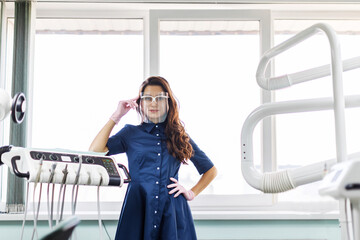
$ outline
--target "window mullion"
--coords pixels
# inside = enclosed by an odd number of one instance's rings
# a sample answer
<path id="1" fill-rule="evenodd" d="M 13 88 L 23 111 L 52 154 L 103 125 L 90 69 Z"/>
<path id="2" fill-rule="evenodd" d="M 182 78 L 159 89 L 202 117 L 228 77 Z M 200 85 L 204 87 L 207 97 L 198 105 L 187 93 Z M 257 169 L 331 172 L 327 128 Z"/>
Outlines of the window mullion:
<path id="1" fill-rule="evenodd" d="M 12 86 L 12 97 L 18 92 L 23 92 L 27 96 L 29 96 L 29 86 L 32 81 L 31 76 L 32 70 L 31 45 L 35 30 L 32 26 L 36 17 L 34 11 L 35 6 L 33 2 L 23 1 L 25 2 L 15 2 L 15 19 L 14 26 L 15 24 L 14 45 L 13 75 Z M 25 183 L 24 179 L 19 178 L 12 174 L 8 174 L 8 180 L 6 202 L 6 212 L 22 212 L 24 209 L 24 203 Z M 10 144 L 15 146 L 26 147 L 27 143 L 27 128 L 29 116 L 27 116 L 24 120 L 22 124 L 18 125 L 12 122 L 10 125 Z"/>

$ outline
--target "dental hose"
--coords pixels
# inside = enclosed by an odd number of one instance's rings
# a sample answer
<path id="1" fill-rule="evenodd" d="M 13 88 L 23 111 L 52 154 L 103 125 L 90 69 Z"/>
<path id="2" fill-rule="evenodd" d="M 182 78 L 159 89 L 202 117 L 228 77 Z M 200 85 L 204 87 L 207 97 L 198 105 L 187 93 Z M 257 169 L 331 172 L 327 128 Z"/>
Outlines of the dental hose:
<path id="1" fill-rule="evenodd" d="M 100 187 L 102 184 L 103 179 L 101 175 L 99 186 L 98 184 L 97 189 L 97 205 L 98 215 L 98 219 L 100 235 L 100 240 L 103 240 L 103 235 L 101 219 L 100 210 Z"/>
<path id="2" fill-rule="evenodd" d="M 29 188 L 29 181 L 27 181 L 27 187 L 26 194 L 25 205 L 24 216 L 22 226 L 21 235 L 20 240 L 24 239 L 23 238 L 24 230 L 26 219 L 28 208 L 28 204 Z"/>
<path id="3" fill-rule="evenodd" d="M 50 218 L 51 226 L 52 228 L 53 221 L 54 215 L 53 217 L 54 205 L 54 199 L 55 187 L 55 183 L 52 183 L 52 194 L 51 203 L 51 207 Z"/>
<path id="4" fill-rule="evenodd" d="M 61 208 L 60 217 L 59 221 L 62 221 L 64 208 L 65 197 L 66 189 L 66 185 L 67 187 L 66 183 L 63 188 L 63 194 L 61 204 Z"/>
<path id="5" fill-rule="evenodd" d="M 74 195 L 74 188 L 75 190 L 75 194 L 72 206 L 72 214 L 75 215 L 77 200 L 79 186 L 78 182 L 77 184 L 73 186 L 73 190 L 72 194 Z"/>
<path id="6" fill-rule="evenodd" d="M 75 215 L 76 207 L 77 198 L 78 194 L 79 184 L 80 173 L 82 165 L 83 158 L 81 154 L 79 157 L 79 164 L 78 169 L 76 173 L 75 181 L 72 190 L 72 194 L 71 203 L 72 211 L 72 215 Z M 76 230 L 75 229 L 73 235 L 75 240 L 76 238 L 77 240 L 76 231 Z"/>
<path id="7" fill-rule="evenodd" d="M 34 220 L 34 228 L 32 234 L 32 238 L 30 239 L 33 239 L 35 235 L 35 233 L 38 240 L 37 223 L 40 208 L 41 198 L 42 188 L 42 184 L 40 181 L 40 177 L 43 163 L 43 158 L 41 158 L 39 163 L 39 167 L 35 180 L 34 184 L 33 197 L 33 202 Z M 37 184 L 40 182 L 39 197 L 37 208 L 36 209 L 35 200 L 35 196 Z"/>
<path id="8" fill-rule="evenodd" d="M 30 239 L 33 239 L 36 233 L 36 237 L 38 240 L 37 223 L 37 222 L 39 214 L 41 199 L 42 187 L 42 183 L 40 183 L 39 196 L 38 205 L 37 203 L 36 213 L 35 210 L 35 187 L 34 190 L 33 196 L 34 206 L 34 216 L 35 214 L 34 221 L 34 227 L 32 235 L 32 238 Z"/>
<path id="9" fill-rule="evenodd" d="M 61 201 L 60 203 L 63 187 L 64 189 L 63 194 L 63 198 L 62 207 L 65 197 L 66 184 L 66 180 L 68 173 L 68 169 L 67 171 L 68 165 L 66 165 L 62 172 L 64 173 L 63 178 L 61 184 L 58 198 L 57 211 L 56 224 L 60 223 L 59 222 L 60 208 Z M 64 186 L 65 183 L 65 188 Z M 62 210 L 63 212 L 63 207 Z M 61 216 L 62 218 L 62 213 Z"/>
<path id="10" fill-rule="evenodd" d="M 57 165 L 55 162 L 52 166 L 48 183 L 47 192 L 47 203 L 48 217 L 49 225 L 50 229 L 52 229 L 53 213 L 53 206 L 54 196 L 55 184 L 53 183 L 53 179 L 55 172 L 55 170 Z M 52 191 L 51 208 L 50 206 L 50 202 L 49 198 L 50 186 L 52 182 Z"/>
<path id="11" fill-rule="evenodd" d="M 47 189 L 47 205 L 48 217 L 48 221 L 50 229 L 52 228 L 52 224 L 50 214 L 51 216 L 50 211 L 50 202 L 49 197 L 50 193 L 49 195 L 50 187 L 50 181 L 49 181 Z"/>
<path id="12" fill-rule="evenodd" d="M 83 158 L 80 154 L 79 161 L 79 166 L 76 175 L 74 184 L 72 190 L 72 200 L 71 198 L 72 206 L 72 215 L 75 215 L 77 199 L 78 194 L 79 184 L 80 173 L 82 165 Z"/>

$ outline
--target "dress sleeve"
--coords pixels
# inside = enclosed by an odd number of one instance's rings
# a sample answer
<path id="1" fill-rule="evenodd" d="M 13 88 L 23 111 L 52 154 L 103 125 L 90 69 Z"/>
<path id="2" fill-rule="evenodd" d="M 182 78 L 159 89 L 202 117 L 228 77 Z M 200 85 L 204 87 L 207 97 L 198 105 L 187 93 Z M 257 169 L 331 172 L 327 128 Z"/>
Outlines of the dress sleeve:
<path id="1" fill-rule="evenodd" d="M 127 148 L 127 141 L 126 141 L 128 134 L 129 130 L 129 126 L 127 125 L 125 125 L 119 132 L 109 138 L 107 143 L 106 145 L 109 150 L 107 154 L 108 155 L 112 155 L 126 152 Z"/>
<path id="2" fill-rule="evenodd" d="M 192 161 L 200 175 L 201 175 L 206 172 L 215 165 L 211 162 L 211 161 L 202 150 L 198 147 L 194 141 L 190 138 L 190 143 L 192 146 L 194 151 L 194 155 L 189 159 Z"/>

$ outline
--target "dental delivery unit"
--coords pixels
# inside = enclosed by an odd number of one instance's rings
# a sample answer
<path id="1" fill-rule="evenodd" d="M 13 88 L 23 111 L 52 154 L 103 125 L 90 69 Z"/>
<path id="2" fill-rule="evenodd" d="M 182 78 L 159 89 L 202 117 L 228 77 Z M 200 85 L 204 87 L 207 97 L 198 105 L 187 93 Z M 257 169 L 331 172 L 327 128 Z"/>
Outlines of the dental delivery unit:
<path id="1" fill-rule="evenodd" d="M 129 183 L 131 180 L 130 175 L 126 167 L 121 164 L 117 164 L 113 157 L 90 152 L 81 153 L 65 150 L 57 150 L 53 151 L 41 149 L 32 149 L 13 146 L 8 146 L 0 147 L 0 165 L 5 165 L 9 167 L 10 171 L 18 177 L 23 178 L 27 180 L 27 187 L 24 216 L 20 240 L 24 238 L 24 229 L 28 207 L 29 183 L 34 183 L 33 195 L 34 226 L 31 239 L 38 235 L 37 230 L 37 223 L 41 200 L 42 184 L 47 182 L 47 203 L 48 219 L 51 232 L 44 236 L 41 240 L 68 239 L 73 235 L 73 231 L 80 221 L 75 215 L 77 198 L 79 185 L 88 185 L 97 186 L 97 202 L 100 239 L 103 239 L 100 206 L 99 190 L 100 186 L 113 186 L 122 187 L 124 183 Z M 0 88 L 0 121 L 4 120 L 11 112 L 11 119 L 16 124 L 21 124 L 24 120 L 26 109 L 26 99 L 24 93 L 17 93 L 12 100 L 10 96 L 5 90 Z M 63 215 L 66 190 L 66 185 L 73 185 L 71 200 L 71 207 L 72 217 L 62 221 Z M 55 184 L 60 184 L 60 190 L 57 205 L 56 216 L 54 219 L 54 196 Z M 36 207 L 35 202 L 35 190 L 39 184 L 39 199 Z M 51 202 L 50 199 L 50 185 L 52 186 Z M 55 220 L 57 225 L 52 227 Z"/>

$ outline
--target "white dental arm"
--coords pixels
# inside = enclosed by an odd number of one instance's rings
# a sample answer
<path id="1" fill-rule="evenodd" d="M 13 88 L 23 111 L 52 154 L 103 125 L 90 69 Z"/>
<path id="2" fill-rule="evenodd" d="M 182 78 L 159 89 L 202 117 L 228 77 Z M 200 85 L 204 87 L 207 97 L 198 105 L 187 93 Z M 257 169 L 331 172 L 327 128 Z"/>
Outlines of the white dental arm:
<path id="1" fill-rule="evenodd" d="M 318 99 L 299 100 L 293 101 L 268 103 L 260 106 L 251 113 L 244 122 L 241 134 L 242 173 L 246 181 L 254 188 L 267 193 L 274 193 L 283 192 L 304 184 L 311 183 L 322 179 L 331 166 L 335 164 L 336 160 L 330 160 L 294 169 L 284 170 L 276 172 L 266 173 L 261 173 L 254 168 L 253 149 L 253 132 L 257 124 L 263 119 L 269 116 L 279 114 L 284 114 L 302 112 L 329 110 L 333 109 L 334 102 L 332 98 L 320 98 Z M 345 96 L 345 105 L 347 108 L 360 107 L 360 95 Z"/>
<path id="2" fill-rule="evenodd" d="M 262 88 L 266 90 L 275 90 L 284 88 L 292 85 L 326 76 L 333 74 L 333 78 L 341 78 L 342 71 L 342 67 L 344 64 L 344 69 L 349 70 L 356 68 L 360 66 L 360 57 L 345 60 L 343 65 L 341 61 L 340 45 L 335 32 L 329 25 L 322 23 L 318 23 L 300 32 L 287 40 L 265 52 L 259 62 L 256 74 L 257 83 Z M 271 59 L 291 48 L 321 31 L 325 33 L 329 41 L 332 52 L 331 53 L 331 65 L 326 65 L 296 73 L 277 77 L 266 77 L 265 74 L 269 63 Z"/>
<path id="3" fill-rule="evenodd" d="M 2 120 L 10 113 L 11 109 L 11 98 L 9 94 L 4 90 L 0 88 L 0 121 Z"/>
<path id="4" fill-rule="evenodd" d="M 260 120 L 270 115 L 301 112 L 316 111 L 334 109 L 337 158 L 338 163 L 347 159 L 345 124 L 345 116 L 344 112 L 345 104 L 345 99 L 343 93 L 343 87 L 342 74 L 343 68 L 341 60 L 340 46 L 335 31 L 327 24 L 320 23 L 312 26 L 297 34 L 293 37 L 266 52 L 261 59 L 257 71 L 256 76 L 259 86 L 267 90 L 275 90 L 292 85 L 291 79 L 295 79 L 296 83 L 307 81 L 311 79 L 315 79 L 327 73 L 330 67 L 326 66 L 308 70 L 292 75 L 292 78 L 288 77 L 265 78 L 265 73 L 269 62 L 274 57 L 321 31 L 325 33 L 329 41 L 331 50 L 331 71 L 333 82 L 333 99 L 315 99 L 283 102 L 281 103 L 271 103 L 265 104 L 254 110 L 246 120 L 243 126 L 241 137 L 242 159 L 242 171 L 245 179 L 251 186 L 264 192 L 274 193 L 286 191 L 301 185 L 322 179 L 328 168 L 335 163 L 334 160 L 326 161 L 297 169 L 287 170 L 271 173 L 259 173 L 254 167 L 253 160 L 252 137 L 254 128 Z M 359 106 L 359 96 L 347 97 L 347 104 L 349 108 L 352 105 Z M 357 65 L 357 58 L 354 65 L 353 60 L 349 63 L 354 69 Z"/>
<path id="5" fill-rule="evenodd" d="M 267 78 L 263 76 L 263 72 L 257 78 L 259 86 L 266 90 L 276 90 L 285 88 L 297 84 L 332 75 L 331 74 L 331 68 L 330 64 L 325 65 L 290 74 L 286 74 L 281 76 Z M 343 61 L 343 71 L 347 71 L 355 69 L 360 67 L 360 57 L 355 57 Z"/>
<path id="6" fill-rule="evenodd" d="M 24 94 L 23 93 L 19 93 L 15 94 L 14 98 L 12 100 L 9 94 L 3 89 L 0 88 L 0 121 L 2 121 L 11 111 L 11 117 L 13 121 L 14 122 L 19 124 L 24 120 L 26 108 L 26 99 Z"/>
<path id="7" fill-rule="evenodd" d="M 341 59 L 340 45 L 335 31 L 329 25 L 322 23 L 318 23 L 300 32 L 291 38 L 266 52 L 261 59 L 258 67 L 256 75 L 258 83 L 263 89 L 277 89 L 284 85 L 284 81 L 278 83 L 279 78 L 271 82 L 265 78 L 265 72 L 268 64 L 272 58 L 287 50 L 319 32 L 323 31 L 328 38 L 331 50 L 331 70 L 332 76 L 334 105 L 333 106 L 335 118 L 336 153 L 338 162 L 346 161 L 347 156 L 345 122 L 344 103 L 343 84 L 342 75 L 343 69 Z"/>

